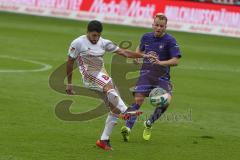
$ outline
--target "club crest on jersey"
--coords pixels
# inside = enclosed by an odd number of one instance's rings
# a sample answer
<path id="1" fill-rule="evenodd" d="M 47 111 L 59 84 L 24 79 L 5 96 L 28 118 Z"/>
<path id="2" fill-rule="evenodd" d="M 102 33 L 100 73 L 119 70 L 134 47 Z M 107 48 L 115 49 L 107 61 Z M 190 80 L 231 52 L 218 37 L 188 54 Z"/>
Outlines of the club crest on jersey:
<path id="1" fill-rule="evenodd" d="M 70 51 L 73 52 L 75 51 L 75 48 L 73 47 L 72 46 Z"/>
<path id="2" fill-rule="evenodd" d="M 160 44 L 159 47 L 160 50 L 164 48 L 164 44 Z"/>

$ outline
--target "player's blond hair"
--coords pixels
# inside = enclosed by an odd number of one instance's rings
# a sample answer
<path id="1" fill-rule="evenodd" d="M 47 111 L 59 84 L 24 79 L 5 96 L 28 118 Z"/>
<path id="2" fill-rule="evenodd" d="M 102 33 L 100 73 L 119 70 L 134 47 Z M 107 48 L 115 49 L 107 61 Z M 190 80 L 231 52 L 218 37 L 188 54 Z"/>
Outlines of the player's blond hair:
<path id="1" fill-rule="evenodd" d="M 158 13 L 154 16 L 154 20 L 157 19 L 161 20 L 165 20 L 166 21 L 166 25 L 168 20 L 167 17 L 162 13 Z"/>

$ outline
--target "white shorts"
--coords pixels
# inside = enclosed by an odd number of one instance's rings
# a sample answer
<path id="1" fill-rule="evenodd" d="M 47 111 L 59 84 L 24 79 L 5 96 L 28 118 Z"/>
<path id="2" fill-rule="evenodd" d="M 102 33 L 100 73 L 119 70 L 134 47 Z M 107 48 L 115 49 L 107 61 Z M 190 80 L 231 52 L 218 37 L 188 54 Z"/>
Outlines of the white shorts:
<path id="1" fill-rule="evenodd" d="M 82 77 L 84 86 L 90 89 L 97 90 L 102 92 L 103 91 L 103 87 L 110 82 L 112 82 L 112 78 L 106 73 L 101 71 L 102 72 L 90 72 L 92 73 L 87 72 L 83 72 L 82 74 L 83 78 Z"/>

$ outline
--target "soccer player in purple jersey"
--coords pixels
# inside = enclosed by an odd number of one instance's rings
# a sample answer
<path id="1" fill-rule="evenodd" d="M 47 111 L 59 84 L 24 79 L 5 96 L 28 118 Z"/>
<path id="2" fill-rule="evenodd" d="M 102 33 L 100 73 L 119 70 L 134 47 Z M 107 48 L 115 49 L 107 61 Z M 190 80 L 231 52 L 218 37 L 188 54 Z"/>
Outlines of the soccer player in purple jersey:
<path id="1" fill-rule="evenodd" d="M 137 51 L 141 53 L 148 54 L 156 55 L 158 58 L 158 60 L 144 58 L 142 67 L 140 71 L 140 76 L 138 80 L 134 91 L 134 95 L 135 103 L 131 107 L 136 110 L 138 110 L 144 101 L 145 97 L 147 97 L 152 89 L 158 87 L 162 88 L 167 91 L 168 95 L 168 102 L 165 106 L 161 107 L 156 107 L 153 113 L 144 123 L 145 128 L 143 133 L 143 137 L 145 140 L 149 140 L 151 136 L 151 131 L 153 123 L 166 111 L 170 102 L 172 98 L 172 86 L 170 82 L 170 67 L 178 65 L 181 55 L 179 47 L 174 37 L 167 33 L 166 34 L 167 21 L 167 17 L 162 14 L 157 14 L 154 18 L 153 25 L 152 23 L 153 32 L 144 34 L 141 39 L 139 47 L 138 46 Z M 136 117 L 132 117 L 132 118 L 126 121 L 126 126 L 121 127 L 121 131 L 124 141 L 128 141 L 131 130 L 136 120 Z M 153 62 L 154 64 L 150 63 Z"/>

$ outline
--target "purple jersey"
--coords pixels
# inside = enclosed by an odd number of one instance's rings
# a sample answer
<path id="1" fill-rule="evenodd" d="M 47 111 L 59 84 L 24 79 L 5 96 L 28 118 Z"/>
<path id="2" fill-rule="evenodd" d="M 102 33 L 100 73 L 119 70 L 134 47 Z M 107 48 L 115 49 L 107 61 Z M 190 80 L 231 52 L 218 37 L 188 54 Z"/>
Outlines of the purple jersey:
<path id="1" fill-rule="evenodd" d="M 169 34 L 166 33 L 164 36 L 160 37 L 155 37 L 154 33 L 152 31 L 151 33 L 147 33 L 142 36 L 140 46 L 140 50 L 145 52 L 143 53 L 148 54 L 151 52 L 155 53 L 160 61 L 168 60 L 174 57 L 180 58 L 181 57 L 181 53 L 180 52 L 179 47 L 174 37 Z M 141 69 L 141 76 L 146 74 L 152 77 L 157 77 L 155 78 L 165 80 L 169 81 L 170 79 L 170 66 L 166 67 L 158 65 L 152 64 L 151 65 L 150 61 L 146 58 L 145 57 L 143 65 Z"/>

